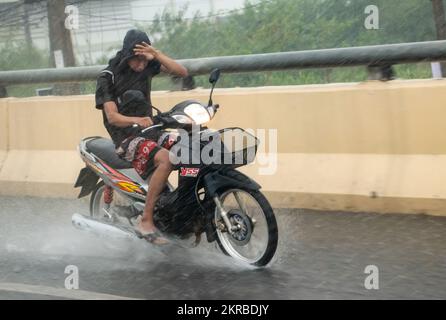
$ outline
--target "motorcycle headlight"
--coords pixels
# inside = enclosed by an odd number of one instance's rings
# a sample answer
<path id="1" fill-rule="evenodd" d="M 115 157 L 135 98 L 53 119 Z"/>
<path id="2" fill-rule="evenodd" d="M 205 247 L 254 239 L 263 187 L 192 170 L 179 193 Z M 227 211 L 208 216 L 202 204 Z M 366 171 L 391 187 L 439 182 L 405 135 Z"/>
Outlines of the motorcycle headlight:
<path id="1" fill-rule="evenodd" d="M 173 118 L 178 122 L 182 124 L 192 124 L 192 120 L 188 117 L 184 115 L 173 115 L 172 118 Z"/>
<path id="2" fill-rule="evenodd" d="M 184 110 L 184 113 L 192 119 L 196 125 L 200 125 L 208 122 L 212 119 L 207 109 L 203 106 L 199 104 L 195 103 L 196 104 L 191 104 L 187 106 Z"/>

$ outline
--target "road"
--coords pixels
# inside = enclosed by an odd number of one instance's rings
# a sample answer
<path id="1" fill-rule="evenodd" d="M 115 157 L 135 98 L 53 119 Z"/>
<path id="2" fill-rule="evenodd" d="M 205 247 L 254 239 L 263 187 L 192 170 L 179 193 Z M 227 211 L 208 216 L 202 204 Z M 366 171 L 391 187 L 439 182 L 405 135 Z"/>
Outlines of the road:
<path id="1" fill-rule="evenodd" d="M 141 241 L 121 241 L 101 238 L 71 227 L 71 215 L 76 212 L 85 214 L 89 208 L 85 200 L 70 200 L 0 197 L 0 299 L 238 299 L 413 299 L 446 299 L 446 218 L 418 215 L 329 212 L 320 212 L 305 210 L 276 210 L 280 235 L 279 248 L 274 263 L 266 269 L 255 269 L 238 263 L 224 256 L 212 245 L 205 243 L 194 249 L 171 248 L 167 251 L 155 248 Z M 379 289 L 366 290 L 364 283 L 367 276 L 364 269 L 369 265 L 377 266 L 379 273 Z M 79 274 L 79 290 L 65 290 L 65 279 L 71 275 L 64 271 L 67 266 L 75 266 Z"/>

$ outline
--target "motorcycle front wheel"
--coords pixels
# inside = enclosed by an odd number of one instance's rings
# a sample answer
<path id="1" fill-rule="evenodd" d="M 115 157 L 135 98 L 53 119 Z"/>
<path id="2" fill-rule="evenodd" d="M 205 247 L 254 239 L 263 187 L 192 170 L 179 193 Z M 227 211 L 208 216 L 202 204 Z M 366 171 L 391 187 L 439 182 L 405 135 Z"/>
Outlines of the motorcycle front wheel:
<path id="1" fill-rule="evenodd" d="M 217 238 L 217 242 L 223 253 L 243 262 L 259 267 L 264 267 L 270 262 L 276 253 L 278 242 L 278 231 L 277 222 L 272 208 L 265 196 L 259 191 L 236 189 L 229 189 L 220 193 L 219 198 L 223 208 L 227 213 L 229 219 L 234 229 L 230 232 L 227 228 L 217 208 L 215 209 L 214 222 L 216 228 Z"/>

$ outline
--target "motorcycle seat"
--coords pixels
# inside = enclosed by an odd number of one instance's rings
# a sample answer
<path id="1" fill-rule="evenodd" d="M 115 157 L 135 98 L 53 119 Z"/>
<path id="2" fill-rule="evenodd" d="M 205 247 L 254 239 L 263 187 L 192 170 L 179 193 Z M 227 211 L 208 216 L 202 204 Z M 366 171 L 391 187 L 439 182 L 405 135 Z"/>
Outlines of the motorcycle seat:
<path id="1" fill-rule="evenodd" d="M 114 169 L 128 169 L 133 168 L 131 163 L 126 161 L 122 159 L 117 155 L 115 150 L 115 146 L 112 140 L 104 138 L 97 138 L 91 140 L 86 143 L 86 147 L 88 151 L 92 153 L 104 161 Z"/>

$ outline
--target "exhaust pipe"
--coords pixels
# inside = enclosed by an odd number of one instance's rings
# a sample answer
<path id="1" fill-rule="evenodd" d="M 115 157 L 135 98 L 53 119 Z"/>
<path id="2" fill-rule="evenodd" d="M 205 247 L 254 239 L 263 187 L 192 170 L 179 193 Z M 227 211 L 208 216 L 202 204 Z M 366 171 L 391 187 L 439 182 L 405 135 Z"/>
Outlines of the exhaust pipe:
<path id="1" fill-rule="evenodd" d="M 130 227 L 124 226 L 119 226 L 115 225 L 89 217 L 79 214 L 75 213 L 72 217 L 72 223 L 75 228 L 86 231 L 91 232 L 97 235 L 102 236 L 121 239 L 134 240 L 139 238 L 134 229 Z"/>

